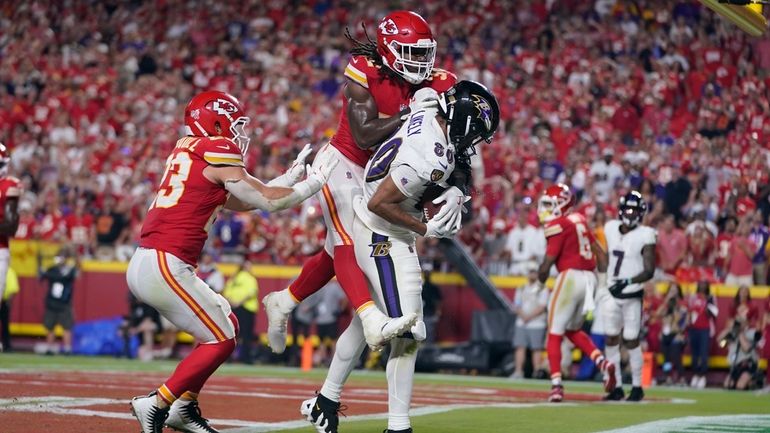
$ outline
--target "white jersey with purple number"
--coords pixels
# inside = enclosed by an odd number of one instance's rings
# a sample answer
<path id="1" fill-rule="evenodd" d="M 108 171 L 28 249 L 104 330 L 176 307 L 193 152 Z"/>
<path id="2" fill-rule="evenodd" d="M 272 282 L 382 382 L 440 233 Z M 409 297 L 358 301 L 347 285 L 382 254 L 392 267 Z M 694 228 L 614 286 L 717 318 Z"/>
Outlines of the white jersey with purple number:
<path id="1" fill-rule="evenodd" d="M 354 208 L 357 216 L 373 231 L 389 236 L 414 237 L 414 232 L 401 226 L 394 225 L 368 210 L 367 204 L 383 181 L 390 177 L 401 192 L 407 197 L 401 204 L 402 209 L 417 218 L 422 219 L 422 209 L 418 203 L 426 188 L 433 183 L 444 186 L 455 165 L 455 147 L 447 142 L 445 131 L 436 119 L 437 110 L 427 109 L 412 113 L 396 134 L 379 146 L 367 163 L 364 174 L 363 197 L 354 200 Z"/>

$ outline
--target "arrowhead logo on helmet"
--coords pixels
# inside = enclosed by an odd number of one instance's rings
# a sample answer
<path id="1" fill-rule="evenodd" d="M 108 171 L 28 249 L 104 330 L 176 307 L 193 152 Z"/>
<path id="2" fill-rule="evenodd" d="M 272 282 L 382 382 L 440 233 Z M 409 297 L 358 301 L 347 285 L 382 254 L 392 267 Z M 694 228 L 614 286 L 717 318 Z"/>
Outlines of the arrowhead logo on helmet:
<path id="1" fill-rule="evenodd" d="M 395 35 L 399 32 L 398 28 L 392 19 L 386 18 L 380 23 L 379 27 L 383 35 Z"/>

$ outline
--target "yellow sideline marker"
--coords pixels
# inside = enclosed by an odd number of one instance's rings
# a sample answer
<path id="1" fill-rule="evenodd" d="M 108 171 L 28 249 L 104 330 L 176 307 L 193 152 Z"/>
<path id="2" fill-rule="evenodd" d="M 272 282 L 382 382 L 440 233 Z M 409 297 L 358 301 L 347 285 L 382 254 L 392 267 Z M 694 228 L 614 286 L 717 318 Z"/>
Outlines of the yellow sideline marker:
<path id="1" fill-rule="evenodd" d="M 700 0 L 700 2 L 707 6 L 718 14 L 726 18 L 738 26 L 743 30 L 752 36 L 758 37 L 763 35 L 767 28 L 767 21 L 762 12 L 762 4 L 752 4 L 743 6 L 739 5 L 733 5 L 722 3 L 718 0 Z"/>

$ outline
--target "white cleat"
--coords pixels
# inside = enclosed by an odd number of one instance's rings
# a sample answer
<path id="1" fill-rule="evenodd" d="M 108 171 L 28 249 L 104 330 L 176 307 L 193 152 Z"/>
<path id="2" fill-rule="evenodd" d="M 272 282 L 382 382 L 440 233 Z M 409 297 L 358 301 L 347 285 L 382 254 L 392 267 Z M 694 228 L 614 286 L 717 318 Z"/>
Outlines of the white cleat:
<path id="1" fill-rule="evenodd" d="M 178 431 L 188 433 L 219 433 L 219 431 L 210 426 L 207 419 L 202 417 L 200 409 L 197 401 L 188 401 L 176 400 L 170 409 L 165 424 L 166 426 Z"/>
<path id="2" fill-rule="evenodd" d="M 282 306 L 279 297 L 281 292 L 274 292 L 267 295 L 263 298 L 263 303 L 265 311 L 267 315 L 268 323 L 268 344 L 274 353 L 279 354 L 284 352 L 286 347 L 287 327 L 288 320 L 292 310 Z"/>
<path id="3" fill-rule="evenodd" d="M 427 330 L 424 321 L 418 319 L 415 324 L 412 326 L 410 331 L 415 341 L 424 341 L 427 337 Z"/>
<path id="4" fill-rule="evenodd" d="M 159 408 L 156 404 L 156 394 L 154 392 L 146 396 L 141 396 L 135 397 L 131 400 L 130 405 L 131 412 L 140 423 L 142 433 L 162 433 L 163 426 L 169 412 L 169 408 Z"/>
<path id="5" fill-rule="evenodd" d="M 376 313 L 368 316 L 366 320 L 362 319 L 363 331 L 366 342 L 372 351 L 377 351 L 382 350 L 383 346 L 390 340 L 410 330 L 417 321 L 418 317 L 417 313 L 410 313 L 400 317 L 395 318 L 391 318 L 378 311 Z"/>

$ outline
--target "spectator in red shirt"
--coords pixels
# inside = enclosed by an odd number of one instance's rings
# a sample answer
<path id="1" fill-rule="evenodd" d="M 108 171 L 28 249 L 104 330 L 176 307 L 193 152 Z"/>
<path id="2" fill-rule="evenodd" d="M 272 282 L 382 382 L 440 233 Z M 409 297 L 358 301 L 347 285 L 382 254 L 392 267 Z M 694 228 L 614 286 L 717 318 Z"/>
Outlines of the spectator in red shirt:
<path id="1" fill-rule="evenodd" d="M 72 214 L 65 217 L 65 222 L 67 230 L 68 239 L 77 249 L 78 254 L 90 256 L 95 248 L 95 228 L 93 216 L 86 210 L 85 200 L 79 199 Z"/>
<path id="2" fill-rule="evenodd" d="M 753 284 L 753 266 L 752 261 L 756 248 L 748 237 L 750 228 L 747 222 L 744 221 L 739 224 L 730 246 L 728 271 L 725 283 L 728 285 L 738 286 L 745 285 L 749 286 Z"/>
<path id="3" fill-rule="evenodd" d="M 657 254 L 659 262 L 659 266 L 665 273 L 673 276 L 685 258 L 687 253 L 687 239 L 684 231 L 678 228 L 675 223 L 675 219 L 673 215 L 667 215 L 661 225 L 657 246 Z"/>
<path id="4" fill-rule="evenodd" d="M 658 295 L 654 282 L 648 281 L 644 286 L 643 308 L 642 317 L 642 324 L 644 328 L 643 333 L 646 337 L 642 343 L 642 348 L 643 352 L 651 352 L 656 353 L 660 352 L 660 336 L 662 329 L 661 318 L 656 313 L 663 302 L 662 296 Z"/>
<path id="5" fill-rule="evenodd" d="M 31 206 L 26 202 L 21 202 L 19 205 L 19 224 L 14 238 L 19 239 L 26 239 L 24 240 L 35 239 L 37 236 L 37 223 Z"/>
<path id="6" fill-rule="evenodd" d="M 718 314 L 718 308 L 715 302 L 714 297 L 710 295 L 710 284 L 706 281 L 699 281 L 697 287 L 697 291 L 691 298 L 689 304 L 689 329 L 688 336 L 691 348 L 692 359 L 692 363 L 691 367 L 693 374 L 690 385 L 695 388 L 705 388 L 706 384 L 706 374 L 708 370 L 708 362 L 711 337 L 714 332 L 714 321 Z"/>
<path id="7" fill-rule="evenodd" d="M 731 216 L 726 219 L 724 223 L 724 229 L 716 238 L 716 248 L 715 267 L 718 275 L 721 280 L 724 280 L 728 272 L 728 267 L 732 255 L 730 252 L 732 241 L 734 237 L 738 222 L 737 218 Z"/>
<path id="8" fill-rule="evenodd" d="M 56 202 L 52 202 L 47 206 L 46 211 L 38 226 L 38 231 L 40 239 L 46 241 L 51 241 L 56 242 L 61 241 L 66 238 L 66 228 L 63 215 Z"/>

